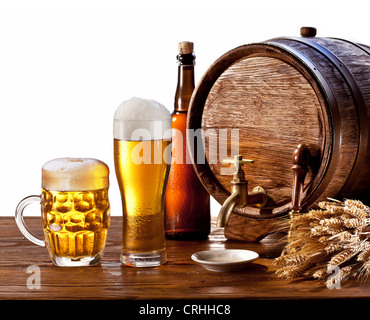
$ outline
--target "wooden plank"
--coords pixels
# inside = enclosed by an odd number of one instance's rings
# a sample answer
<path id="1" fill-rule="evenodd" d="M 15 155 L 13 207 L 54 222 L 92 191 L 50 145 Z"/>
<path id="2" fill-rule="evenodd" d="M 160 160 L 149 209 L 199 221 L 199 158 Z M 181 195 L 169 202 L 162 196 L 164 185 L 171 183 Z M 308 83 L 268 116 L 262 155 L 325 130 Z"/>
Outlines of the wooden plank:
<path id="1" fill-rule="evenodd" d="M 100 265 L 89 267 L 63 268 L 54 266 L 49 259 L 46 248 L 36 246 L 21 236 L 12 217 L 0 217 L 0 299 L 141 299 L 297 299 L 370 298 L 370 282 L 361 283 L 354 280 L 343 285 L 340 290 L 330 290 L 319 282 L 307 280 L 297 281 L 289 281 L 278 279 L 275 274 L 276 268 L 273 264 L 273 257 L 278 256 L 283 245 L 278 240 L 277 235 L 267 237 L 258 243 L 250 243 L 227 240 L 223 235 L 223 230 L 212 228 L 212 232 L 208 240 L 200 241 L 167 241 L 168 263 L 162 266 L 153 268 L 135 268 L 123 266 L 119 260 L 121 241 L 121 218 L 112 216 L 105 253 Z M 219 273 L 208 271 L 190 259 L 192 253 L 202 250 L 218 249 L 237 248 L 253 250 L 259 253 L 260 257 L 243 271 L 231 273 Z M 26 271 L 31 264 L 40 267 L 40 290 L 27 288 L 27 280 L 31 274 Z M 38 230 L 41 219 L 33 217 L 26 220 L 32 230 Z"/>

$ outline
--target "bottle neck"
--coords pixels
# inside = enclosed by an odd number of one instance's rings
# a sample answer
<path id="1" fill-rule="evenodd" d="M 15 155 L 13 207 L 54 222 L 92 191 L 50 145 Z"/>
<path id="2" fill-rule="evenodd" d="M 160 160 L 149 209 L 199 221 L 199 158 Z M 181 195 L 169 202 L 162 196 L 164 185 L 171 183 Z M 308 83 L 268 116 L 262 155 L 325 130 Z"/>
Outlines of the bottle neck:
<path id="1" fill-rule="evenodd" d="M 190 101 L 194 88 L 195 88 L 194 73 L 195 56 L 191 54 L 192 55 L 178 55 L 178 79 L 176 92 L 175 99 L 175 111 L 187 111 L 189 106 Z"/>

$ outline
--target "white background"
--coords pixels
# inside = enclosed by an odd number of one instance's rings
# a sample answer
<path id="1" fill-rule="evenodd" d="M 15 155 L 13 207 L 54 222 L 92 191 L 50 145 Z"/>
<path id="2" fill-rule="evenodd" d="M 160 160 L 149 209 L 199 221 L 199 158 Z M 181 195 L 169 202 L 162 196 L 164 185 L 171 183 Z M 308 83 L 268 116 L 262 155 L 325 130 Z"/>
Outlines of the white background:
<path id="1" fill-rule="evenodd" d="M 112 122 L 114 111 L 121 102 L 134 96 L 158 100 L 172 110 L 177 77 L 176 55 L 178 42 L 184 40 L 194 41 L 197 59 L 196 72 L 196 83 L 219 56 L 240 45 L 262 41 L 279 36 L 298 36 L 300 26 L 315 26 L 318 30 L 318 36 L 334 36 L 370 45 L 370 23 L 366 1 L 324 1 L 232 0 L 134 1 L 94 1 L 66 0 L 62 1 L 0 0 L 0 33 L 1 181 L 0 185 L 1 205 L 0 215 L 12 216 L 19 200 L 28 195 L 40 193 L 42 164 L 51 159 L 65 156 L 98 158 L 108 164 L 111 171 L 110 201 L 113 215 L 121 215 L 121 205 L 119 191 L 114 172 Z M 212 213 L 216 215 L 220 205 L 212 201 Z M 36 208 L 30 211 L 28 215 L 38 214 Z"/>

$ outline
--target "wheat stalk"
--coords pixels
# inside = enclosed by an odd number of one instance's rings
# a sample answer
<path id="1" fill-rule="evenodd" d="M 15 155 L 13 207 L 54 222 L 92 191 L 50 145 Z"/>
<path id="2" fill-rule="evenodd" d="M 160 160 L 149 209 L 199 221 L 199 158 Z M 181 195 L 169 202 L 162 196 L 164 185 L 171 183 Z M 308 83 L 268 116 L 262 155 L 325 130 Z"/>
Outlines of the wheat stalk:
<path id="1" fill-rule="evenodd" d="M 349 278 L 357 275 L 365 279 L 370 275 L 370 208 L 359 201 L 347 199 L 343 202 L 333 199 L 318 203 L 319 210 L 312 210 L 307 213 L 293 216 L 290 222 L 294 227 L 289 240 L 282 253 L 274 262 L 279 268 L 276 272 L 279 278 L 293 279 L 300 277 L 314 278 L 324 280 L 328 286 L 336 281 L 344 281 Z M 329 271 L 336 267 L 340 269 L 333 277 Z"/>

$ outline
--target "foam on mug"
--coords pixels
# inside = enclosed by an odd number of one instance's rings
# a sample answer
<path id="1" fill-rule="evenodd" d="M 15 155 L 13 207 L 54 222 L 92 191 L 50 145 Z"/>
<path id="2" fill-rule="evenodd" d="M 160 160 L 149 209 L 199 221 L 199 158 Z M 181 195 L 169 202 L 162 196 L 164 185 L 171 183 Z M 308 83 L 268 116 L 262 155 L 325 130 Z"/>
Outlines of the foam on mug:
<path id="1" fill-rule="evenodd" d="M 114 116 L 114 124 L 113 133 L 115 139 L 136 141 L 141 140 L 158 140 L 162 139 L 167 140 L 171 140 L 171 128 L 172 124 L 170 112 L 161 104 L 154 100 L 144 99 L 135 97 L 121 103 L 117 109 Z"/>
<path id="2" fill-rule="evenodd" d="M 42 168 L 42 188 L 53 191 L 83 191 L 103 189 L 109 187 L 109 168 L 105 163 L 97 159 L 85 158 L 56 158 L 58 159 L 51 160 L 45 163 Z"/>

